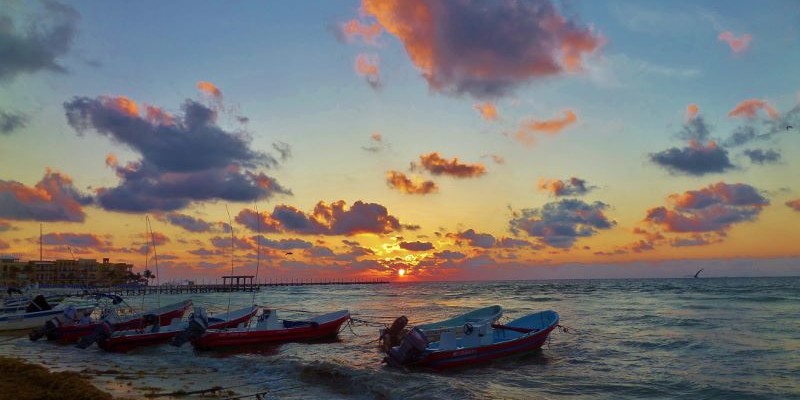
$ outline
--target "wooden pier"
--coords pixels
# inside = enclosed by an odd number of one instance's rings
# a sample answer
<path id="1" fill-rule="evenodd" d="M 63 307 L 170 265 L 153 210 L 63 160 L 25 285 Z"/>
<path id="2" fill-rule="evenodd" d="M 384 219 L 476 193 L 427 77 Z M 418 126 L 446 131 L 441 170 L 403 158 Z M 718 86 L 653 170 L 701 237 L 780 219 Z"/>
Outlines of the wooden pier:
<path id="1" fill-rule="evenodd" d="M 291 280 L 289 281 L 272 281 L 232 284 L 228 283 L 222 284 L 191 284 L 171 285 L 149 286 L 126 286 L 114 287 L 102 289 L 98 288 L 98 292 L 127 296 L 155 294 L 182 294 L 205 293 L 234 292 L 250 292 L 259 291 L 265 287 L 294 286 L 311 286 L 340 285 L 364 285 L 387 284 L 391 281 L 383 280 Z"/>

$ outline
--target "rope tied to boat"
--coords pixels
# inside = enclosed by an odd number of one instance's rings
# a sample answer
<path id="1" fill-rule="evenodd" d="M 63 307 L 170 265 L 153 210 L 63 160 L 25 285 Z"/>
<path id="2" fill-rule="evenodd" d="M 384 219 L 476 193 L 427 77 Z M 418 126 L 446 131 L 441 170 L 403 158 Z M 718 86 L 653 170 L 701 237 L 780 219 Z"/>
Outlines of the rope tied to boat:
<path id="1" fill-rule="evenodd" d="M 555 326 L 558 328 L 559 332 L 566 334 L 573 334 L 575 333 L 573 328 L 559 324 Z"/>

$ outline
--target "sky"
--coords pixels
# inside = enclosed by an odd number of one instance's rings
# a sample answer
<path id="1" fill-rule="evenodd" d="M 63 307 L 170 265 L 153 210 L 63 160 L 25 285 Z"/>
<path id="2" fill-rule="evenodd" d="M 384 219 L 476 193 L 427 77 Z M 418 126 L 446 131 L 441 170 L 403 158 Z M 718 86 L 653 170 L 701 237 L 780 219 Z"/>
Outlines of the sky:
<path id="1" fill-rule="evenodd" d="M 0 254 L 27 260 L 41 257 L 45 259 L 104 258 L 134 264 L 134 271 L 158 270 L 159 281 L 212 281 L 226 274 L 257 275 L 259 280 L 326 279 L 451 280 L 685 277 L 704 267 L 707 276 L 776 276 L 800 274 L 800 72 L 800 3 L 793 1 L 549 1 L 410 0 L 209 2 L 35 1 L 0 0 Z"/>

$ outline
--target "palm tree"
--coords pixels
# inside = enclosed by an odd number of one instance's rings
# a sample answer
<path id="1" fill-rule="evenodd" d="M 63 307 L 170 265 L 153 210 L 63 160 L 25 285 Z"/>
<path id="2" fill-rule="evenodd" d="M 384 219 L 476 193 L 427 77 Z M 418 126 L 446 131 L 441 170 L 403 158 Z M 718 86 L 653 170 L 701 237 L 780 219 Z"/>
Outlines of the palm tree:
<path id="1" fill-rule="evenodd" d="M 148 286 L 149 284 L 149 280 L 157 278 L 156 277 L 149 269 L 145 269 L 142 274 L 142 277 L 145 278 L 145 281 Z"/>

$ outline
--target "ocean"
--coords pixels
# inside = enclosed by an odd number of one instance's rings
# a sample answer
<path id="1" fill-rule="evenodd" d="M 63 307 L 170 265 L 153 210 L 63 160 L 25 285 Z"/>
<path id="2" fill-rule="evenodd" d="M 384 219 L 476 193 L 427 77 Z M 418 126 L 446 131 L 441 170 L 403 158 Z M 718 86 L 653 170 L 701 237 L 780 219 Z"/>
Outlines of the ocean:
<path id="1" fill-rule="evenodd" d="M 337 339 L 319 343 L 293 343 L 261 347 L 243 352 L 197 352 L 189 345 L 177 349 L 168 345 L 139 349 L 127 354 L 109 354 L 94 346 L 84 350 L 43 341 L 31 342 L 24 337 L 0 337 L 0 352 L 43 364 L 56 371 L 81 371 L 92 377 L 95 384 L 119 398 L 137 399 L 153 393 L 190 392 L 221 386 L 220 398 L 267 392 L 268 398 L 293 399 L 643 399 L 800 399 L 800 278 L 776 278 L 734 278 L 406 283 L 367 285 L 268 287 L 255 295 L 256 304 L 277 309 L 281 317 L 303 318 L 304 311 L 321 312 L 349 309 L 356 319 L 372 322 L 345 328 Z M 444 372 L 400 372 L 382 364 L 376 341 L 378 333 L 374 323 L 390 323 L 396 316 L 407 315 L 411 324 L 429 322 L 492 304 L 503 305 L 505 321 L 539 310 L 556 310 L 568 332 L 554 331 L 542 350 L 460 370 Z M 222 312 L 252 304 L 253 295 L 249 293 L 195 295 L 194 302 Z M 161 306 L 186 296 L 160 296 Z M 145 308 L 157 303 L 156 297 L 144 298 Z M 138 307 L 143 300 L 132 296 L 127 302 Z"/>

